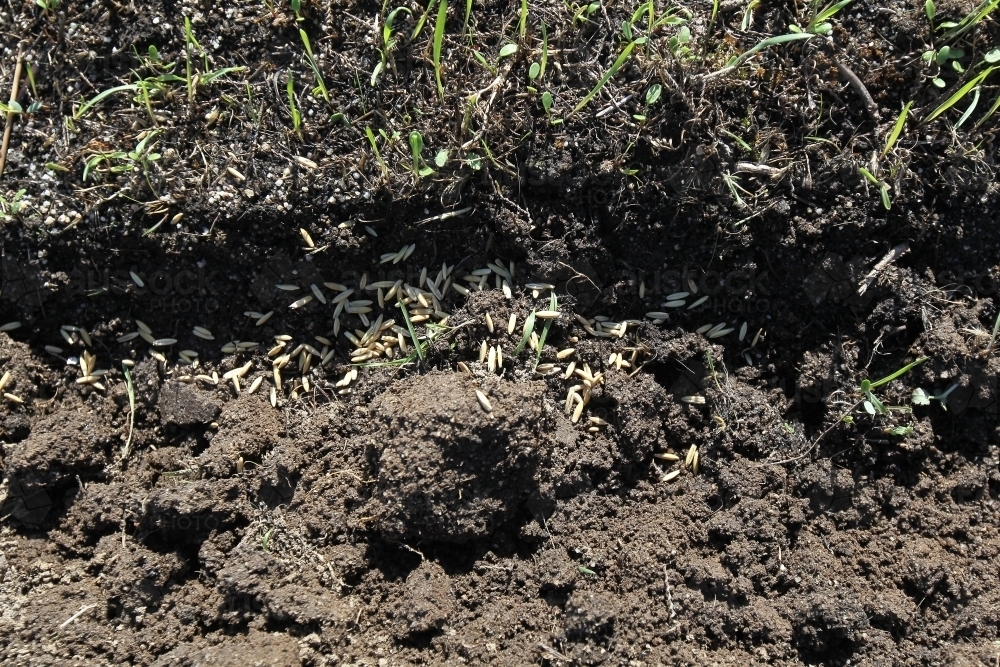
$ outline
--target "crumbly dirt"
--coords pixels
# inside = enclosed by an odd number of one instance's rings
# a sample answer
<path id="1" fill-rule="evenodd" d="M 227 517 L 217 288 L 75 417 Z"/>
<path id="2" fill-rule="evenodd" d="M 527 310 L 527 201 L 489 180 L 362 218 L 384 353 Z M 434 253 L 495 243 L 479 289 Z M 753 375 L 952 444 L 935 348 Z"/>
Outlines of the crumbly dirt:
<path id="1" fill-rule="evenodd" d="M 0 3 L 0 100 L 24 55 L 11 142 L 0 174 L 0 665 L 849 665 L 1000 666 L 1000 193 L 997 187 L 996 10 L 952 41 L 929 23 L 927 4 L 854 0 L 828 18 L 830 33 L 767 47 L 725 67 L 764 39 L 809 27 L 811 3 L 402 3 L 356 1 Z M 960 20 L 976 7 L 970 2 L 938 2 L 932 24 Z M 437 9 L 444 6 L 439 89 L 435 71 Z M 556 309 L 561 316 L 525 327 L 530 314 Z M 981 86 L 941 106 L 982 72 Z M 353 350 L 365 346 L 383 356 L 359 361 Z"/>

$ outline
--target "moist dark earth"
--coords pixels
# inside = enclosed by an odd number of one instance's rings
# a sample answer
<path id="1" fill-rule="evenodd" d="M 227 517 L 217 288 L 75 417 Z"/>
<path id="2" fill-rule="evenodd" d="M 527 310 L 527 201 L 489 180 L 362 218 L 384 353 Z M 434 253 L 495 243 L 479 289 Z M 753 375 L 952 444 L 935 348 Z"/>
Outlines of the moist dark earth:
<path id="1" fill-rule="evenodd" d="M 1000 199 L 996 182 L 999 25 L 990 4 L 853 1 L 837 7 L 773 1 L 682 4 L 510 2 L 403 4 L 325 0 L 221 3 L 0 1 L 0 100 L 19 83 L 0 193 L 0 665 L 883 665 L 1000 666 L 1000 390 Z M 763 39 L 800 35 L 753 51 Z"/>

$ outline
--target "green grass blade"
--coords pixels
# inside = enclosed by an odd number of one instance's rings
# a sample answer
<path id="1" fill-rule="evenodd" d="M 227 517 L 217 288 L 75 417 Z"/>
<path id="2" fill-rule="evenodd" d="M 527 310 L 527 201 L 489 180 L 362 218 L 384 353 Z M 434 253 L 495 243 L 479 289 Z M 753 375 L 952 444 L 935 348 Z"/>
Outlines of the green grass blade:
<path id="1" fill-rule="evenodd" d="M 834 16 L 842 9 L 854 0 L 842 0 L 830 6 L 818 14 L 812 23 L 815 25 L 826 21 Z"/>
<path id="2" fill-rule="evenodd" d="M 447 5 L 447 0 L 440 0 L 433 38 L 433 49 L 432 53 L 435 76 L 439 96 L 442 101 L 444 100 L 444 91 L 441 76 L 441 54 L 446 21 Z"/>
<path id="3" fill-rule="evenodd" d="M 598 82 L 595 86 L 577 105 L 572 111 L 572 115 L 578 112 L 596 96 L 607 82 L 612 78 L 623 65 L 630 56 L 636 45 L 637 41 L 631 41 L 625 48 L 610 68 Z"/>
<path id="4" fill-rule="evenodd" d="M 740 56 L 732 66 L 737 67 L 741 65 L 753 55 L 769 47 L 784 44 L 790 42 L 810 39 L 816 35 L 804 31 L 803 33 L 792 33 L 771 37 L 763 40 L 747 51 Z"/>
<path id="5" fill-rule="evenodd" d="M 917 366 L 923 363 L 929 359 L 929 357 L 919 357 L 918 359 L 903 367 L 890 375 L 883 378 L 875 382 L 870 383 L 870 388 L 873 389 L 886 384 L 905 374 Z"/>
<path id="6" fill-rule="evenodd" d="M 217 79 L 221 77 L 233 73 L 243 71 L 248 68 L 242 66 L 236 67 L 229 67 L 206 73 L 200 77 L 199 84 L 209 85 Z M 183 81 L 183 79 L 175 76 L 174 81 Z"/>
<path id="7" fill-rule="evenodd" d="M 430 0 L 430 1 L 426 10 L 418 21 L 411 36 L 409 41 L 412 42 L 418 38 L 422 31 L 431 12 L 434 8 L 437 0 Z"/>
<path id="8" fill-rule="evenodd" d="M 542 333 L 539 340 L 533 371 L 539 364 L 546 340 L 553 321 L 554 320 L 548 319 L 543 326 Z M 549 309 L 558 311 L 558 303 L 555 293 L 551 293 Z"/>
<path id="9" fill-rule="evenodd" d="M 972 90 L 982 83 L 997 67 L 989 67 L 964 85 L 933 111 L 924 119 L 924 123 L 932 121 L 950 109 Z"/>
<path id="10" fill-rule="evenodd" d="M 544 22 L 541 25 L 542 38 L 543 38 L 542 50 L 540 60 L 540 66 L 538 79 L 539 83 L 544 77 L 547 63 L 548 53 L 548 49 L 547 28 Z"/>
<path id="11" fill-rule="evenodd" d="M 992 116 L 1000 107 L 1000 94 L 997 98 L 991 107 L 977 123 L 974 127 L 974 129 L 977 129 Z"/>
<path id="12" fill-rule="evenodd" d="M 473 0 L 466 0 L 465 11 L 461 33 L 461 37 L 465 38 L 464 37 L 466 33 L 471 16 L 473 4 Z"/>
<path id="13" fill-rule="evenodd" d="M 407 327 L 410 337 L 421 363 L 422 367 L 425 362 L 424 350 L 422 348 L 409 315 L 407 308 L 401 301 L 396 301 L 401 311 Z"/>
<path id="14" fill-rule="evenodd" d="M 904 107 L 897 119 L 892 130 L 889 135 L 884 149 L 881 156 L 885 156 L 893 147 L 898 140 L 907 119 L 909 111 L 913 104 L 912 99 Z"/>
<path id="15" fill-rule="evenodd" d="M 114 93 L 126 91 L 135 92 L 139 89 L 136 84 L 128 84 L 120 86 L 114 87 L 97 94 L 94 98 L 82 104 L 73 115 L 73 119 L 80 119 L 95 105 Z"/>
<path id="16" fill-rule="evenodd" d="M 519 39 L 523 43 L 526 33 L 527 26 L 528 6 L 527 0 L 521 0 L 519 15 L 518 30 Z"/>
<path id="17" fill-rule="evenodd" d="M 533 332 L 536 316 L 534 311 L 532 311 L 527 318 L 524 325 L 522 338 L 515 349 L 515 355 L 520 354 L 523 350 Z"/>
<path id="18" fill-rule="evenodd" d="M 956 123 L 955 128 L 960 128 L 971 115 L 977 106 L 980 97 L 981 87 L 975 87 L 973 94 L 973 98 L 969 106 L 960 118 L 958 122 Z"/>

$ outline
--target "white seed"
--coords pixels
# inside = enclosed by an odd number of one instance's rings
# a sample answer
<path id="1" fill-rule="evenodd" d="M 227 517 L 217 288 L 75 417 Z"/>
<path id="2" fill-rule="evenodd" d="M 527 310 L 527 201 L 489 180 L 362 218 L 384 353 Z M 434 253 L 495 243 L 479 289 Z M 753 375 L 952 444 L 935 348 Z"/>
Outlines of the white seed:
<path id="1" fill-rule="evenodd" d="M 689 310 L 699 306 L 707 301 L 709 297 L 708 295 L 701 297 L 692 303 L 687 309 Z"/>
<path id="2" fill-rule="evenodd" d="M 131 368 L 135 366 L 135 361 L 131 359 L 126 359 L 121 361 L 122 365 Z"/>
<path id="3" fill-rule="evenodd" d="M 241 341 L 236 343 L 238 349 L 242 350 L 246 350 L 255 349 L 259 347 L 259 343 L 251 341 Z"/>
<path id="4" fill-rule="evenodd" d="M 745 338 L 747 333 L 748 327 L 748 323 L 744 322 L 740 328 L 739 339 L 742 342 Z"/>
<path id="5" fill-rule="evenodd" d="M 236 352 L 238 348 L 235 343 L 230 342 L 224 345 L 220 350 L 225 354 L 232 354 Z"/>
<path id="6" fill-rule="evenodd" d="M 516 326 L 516 315 L 512 313 L 509 318 L 508 322 L 507 329 L 508 334 L 513 334 Z"/>
<path id="7" fill-rule="evenodd" d="M 371 227 L 366 225 L 364 228 L 368 234 L 372 236 L 377 238 L 377 234 L 375 230 Z"/>
<path id="8" fill-rule="evenodd" d="M 645 285 L 644 281 L 641 281 L 639 287 L 639 296 L 640 300 L 644 299 L 645 293 Z"/>
<path id="9" fill-rule="evenodd" d="M 324 282 L 324 286 L 329 289 L 334 291 L 343 292 L 347 291 L 347 287 L 341 284 L 333 282 Z"/>
<path id="10" fill-rule="evenodd" d="M 466 296 L 469 294 L 469 290 L 462 286 L 456 283 L 451 284 L 451 288 L 460 294 Z"/>
<path id="11" fill-rule="evenodd" d="M 536 318 L 543 319 L 559 319 L 561 315 L 560 311 L 552 310 L 543 310 L 535 312 Z"/>
<path id="12" fill-rule="evenodd" d="M 725 328 L 713 332 L 709 331 L 708 338 L 712 339 L 721 337 L 727 335 L 735 330 L 734 328 Z"/>
<path id="13" fill-rule="evenodd" d="M 256 321 L 255 326 L 261 326 L 267 322 L 273 315 L 274 311 L 272 310 L 267 313 L 260 316 Z"/>
<path id="14" fill-rule="evenodd" d="M 684 306 L 686 302 L 683 300 L 672 300 L 665 303 L 664 306 L 668 308 L 678 308 Z"/>
<path id="15" fill-rule="evenodd" d="M 177 343 L 177 339 L 167 338 L 161 339 L 155 339 L 152 344 L 156 347 L 168 347 Z"/>
<path id="16" fill-rule="evenodd" d="M 296 291 L 300 289 L 299 285 L 289 284 L 276 284 L 275 287 L 280 290 L 285 291 Z"/>
<path id="17" fill-rule="evenodd" d="M 64 352 L 61 348 L 54 346 L 50 345 L 46 345 L 44 349 L 49 353 L 55 355 L 60 355 Z"/>
<path id="18" fill-rule="evenodd" d="M 289 309 L 297 309 L 306 305 L 313 300 L 313 295 L 308 295 L 301 298 L 290 304 Z"/>
<path id="19" fill-rule="evenodd" d="M 597 426 L 603 427 L 608 425 L 607 421 L 599 417 L 595 416 L 588 417 L 590 422 Z"/>
<path id="20" fill-rule="evenodd" d="M 302 377 L 303 389 L 306 393 L 310 391 L 310 382 L 308 376 L 304 376 Z"/>
<path id="21" fill-rule="evenodd" d="M 487 366 L 488 372 L 493 373 L 496 369 L 496 350 L 494 347 L 490 347 L 488 353 L 488 357 Z"/>
<path id="22" fill-rule="evenodd" d="M 505 298 L 508 299 L 512 299 L 513 294 L 510 285 L 507 280 L 504 280 L 501 287 Z"/>
<path id="23" fill-rule="evenodd" d="M 491 403 L 487 397 L 483 392 L 476 388 L 475 392 L 477 399 L 482 407 L 487 413 L 491 413 L 493 409 Z"/>
<path id="24" fill-rule="evenodd" d="M 676 292 L 678 293 L 673 293 L 667 296 L 666 299 L 667 301 L 671 301 L 684 299 L 691 294 L 688 292 Z"/>
<path id="25" fill-rule="evenodd" d="M 23 400 L 19 397 L 15 395 L 10 393 L 4 392 L 3 397 L 10 402 L 18 404 L 23 404 Z"/>
<path id="26" fill-rule="evenodd" d="M 761 337 L 762 332 L 762 328 L 760 329 L 759 329 L 752 342 L 751 347 L 755 347 L 758 343 Z"/>
<path id="27" fill-rule="evenodd" d="M 653 455 L 654 457 L 671 462 L 677 462 L 681 459 L 676 454 L 670 453 L 658 453 Z"/>
<path id="28" fill-rule="evenodd" d="M 663 482 L 669 482 L 673 480 L 679 476 L 681 470 L 675 470 L 666 474 L 661 478 Z"/>
<path id="29" fill-rule="evenodd" d="M 485 340 L 482 343 L 480 348 L 479 361 L 481 363 L 486 361 L 489 349 Z"/>
<path id="30" fill-rule="evenodd" d="M 261 385 L 263 380 L 263 376 L 258 376 L 251 384 L 248 390 L 248 394 L 253 394 Z"/>
<path id="31" fill-rule="evenodd" d="M 343 291 L 334 298 L 332 299 L 332 303 L 340 304 L 346 302 L 349 297 L 355 292 L 352 288 L 347 290 Z"/>
<path id="32" fill-rule="evenodd" d="M 196 358 L 199 356 L 198 352 L 191 350 L 183 350 L 179 353 L 192 358 Z"/>
<path id="33" fill-rule="evenodd" d="M 130 276 L 135 284 L 142 289 L 145 285 L 141 278 L 133 271 L 129 271 Z"/>
<path id="34" fill-rule="evenodd" d="M 692 444 L 689 449 L 686 455 L 685 460 L 685 465 L 686 467 L 691 465 L 697 453 L 697 445 Z"/>
<path id="35" fill-rule="evenodd" d="M 10 377 L 10 371 L 6 371 L 0 380 L 0 391 L 6 386 L 9 381 Z"/>
<path id="36" fill-rule="evenodd" d="M 569 379 L 573 374 L 576 368 L 576 361 L 571 361 L 568 366 L 563 376 L 565 379 Z"/>
<path id="37" fill-rule="evenodd" d="M 490 333 L 494 333 L 495 329 L 493 319 L 488 311 L 485 315 L 485 320 L 487 328 Z"/>
<path id="38" fill-rule="evenodd" d="M 530 282 L 525 284 L 525 287 L 529 289 L 542 291 L 552 289 L 554 289 L 555 285 L 544 283 L 538 283 Z"/>
<path id="39" fill-rule="evenodd" d="M 698 328 L 695 332 L 699 334 L 704 334 L 713 328 L 713 324 L 708 324 Z"/>
<path id="40" fill-rule="evenodd" d="M 79 328 L 78 332 L 81 336 L 85 345 L 92 348 L 93 341 L 88 333 L 85 329 Z"/>
<path id="41" fill-rule="evenodd" d="M 154 350 L 150 350 L 150 356 L 162 363 L 165 364 L 167 363 L 167 359 L 163 354 L 159 352 Z"/>
<path id="42" fill-rule="evenodd" d="M 326 304 L 327 300 L 317 285 L 311 283 L 310 288 L 313 293 L 320 302 L 322 304 Z"/>
<path id="43" fill-rule="evenodd" d="M 130 333 L 119 336 L 116 340 L 121 343 L 128 342 L 135 339 L 139 336 L 139 332 L 130 332 Z"/>
<path id="44" fill-rule="evenodd" d="M 315 245 L 308 231 L 303 228 L 300 228 L 300 233 L 304 241 L 309 248 L 315 248 Z"/>
<path id="45" fill-rule="evenodd" d="M 21 327 L 21 322 L 17 321 L 14 321 L 3 324 L 0 328 L 0 332 L 9 332 L 17 329 Z"/>
<path id="46" fill-rule="evenodd" d="M 226 169 L 227 173 L 234 177 L 237 181 L 242 182 L 246 180 L 246 177 L 239 171 L 235 168 L 227 165 Z"/>
<path id="47" fill-rule="evenodd" d="M 574 424 L 579 422 L 581 417 L 585 403 L 582 399 L 580 402 L 578 402 L 573 412 L 571 420 Z"/>
<path id="48" fill-rule="evenodd" d="M 277 393 L 275 387 L 272 386 L 270 389 L 270 396 L 269 396 L 272 407 L 276 407 L 277 397 Z"/>
<path id="49" fill-rule="evenodd" d="M 665 312 L 657 311 L 646 312 L 646 317 L 651 319 L 658 320 L 664 320 L 669 318 L 669 314 Z"/>
<path id="50" fill-rule="evenodd" d="M 317 169 L 318 167 L 317 163 L 312 160 L 301 156 L 294 156 L 294 160 L 300 165 L 313 170 Z"/>
<path id="51" fill-rule="evenodd" d="M 148 335 L 152 335 L 152 330 L 143 322 L 139 320 L 135 320 L 136 325 L 140 331 L 145 333 Z"/>
<path id="52" fill-rule="evenodd" d="M 193 327 L 193 333 L 195 336 L 205 340 L 214 340 L 214 337 L 210 331 L 206 328 L 198 326 Z"/>
<path id="53" fill-rule="evenodd" d="M 681 401 L 690 404 L 704 405 L 707 402 L 703 396 L 694 395 L 692 396 L 685 396 L 681 398 Z"/>
<path id="54" fill-rule="evenodd" d="M 465 362 L 459 361 L 457 364 L 458 369 L 462 372 L 467 374 L 471 374 L 471 370 Z"/>

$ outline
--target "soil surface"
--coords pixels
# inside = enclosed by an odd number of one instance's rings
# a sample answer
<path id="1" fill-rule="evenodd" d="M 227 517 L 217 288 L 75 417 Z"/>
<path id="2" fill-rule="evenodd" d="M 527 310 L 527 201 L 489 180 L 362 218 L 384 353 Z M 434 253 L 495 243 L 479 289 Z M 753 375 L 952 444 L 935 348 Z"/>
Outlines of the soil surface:
<path id="1" fill-rule="evenodd" d="M 17 80 L 0 194 L 0 664 L 9 665 L 825 665 L 1000 666 L 1000 301 L 1000 200 L 997 185 L 999 23 L 972 3 L 849 2 L 830 7 L 765 1 L 669 4 L 502 2 L 385 4 L 351 0 L 203 2 L 0 2 L 0 100 Z"/>

